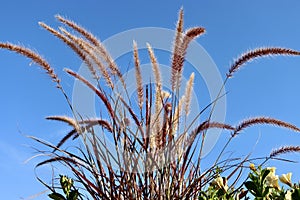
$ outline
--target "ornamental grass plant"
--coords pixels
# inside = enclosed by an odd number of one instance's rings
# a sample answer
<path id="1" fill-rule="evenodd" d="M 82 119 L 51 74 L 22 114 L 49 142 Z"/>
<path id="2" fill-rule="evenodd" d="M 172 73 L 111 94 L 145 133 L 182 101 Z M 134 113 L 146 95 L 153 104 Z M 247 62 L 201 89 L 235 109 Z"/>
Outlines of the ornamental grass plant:
<path id="1" fill-rule="evenodd" d="M 243 158 L 229 158 L 223 156 L 231 142 L 243 131 L 252 126 L 269 125 L 285 128 L 300 133 L 300 128 L 290 123 L 270 117 L 262 116 L 246 119 L 234 125 L 216 121 L 212 121 L 211 117 L 215 107 L 226 94 L 222 93 L 225 85 L 240 69 L 253 60 L 270 56 L 299 56 L 300 52 L 296 50 L 278 47 L 264 47 L 251 50 L 238 57 L 229 68 L 219 95 L 198 112 L 195 120 L 190 123 L 185 120 L 191 110 L 192 91 L 197 89 L 194 84 L 195 74 L 191 73 L 187 82 L 182 81 L 185 58 L 190 43 L 205 32 L 204 27 L 195 27 L 185 30 L 183 26 L 183 9 L 179 13 L 174 39 L 170 65 L 171 73 L 171 88 L 167 91 L 162 83 L 162 76 L 159 64 L 151 44 L 146 45 L 154 76 L 154 84 L 143 85 L 138 45 L 134 40 L 132 53 L 136 85 L 135 102 L 130 98 L 127 92 L 126 77 L 123 76 L 121 69 L 101 42 L 91 33 L 74 22 L 58 15 L 56 17 L 62 25 L 57 30 L 40 21 L 40 26 L 58 38 L 82 59 L 97 84 L 93 83 L 80 74 L 70 69 L 65 69 L 66 73 L 73 77 L 91 90 L 99 101 L 101 112 L 97 118 L 81 115 L 72 104 L 70 98 L 67 94 L 52 66 L 46 60 L 33 50 L 9 43 L 0 43 L 0 48 L 18 53 L 30 59 L 36 64 L 45 70 L 58 89 L 62 92 L 73 116 L 50 116 L 45 119 L 66 123 L 71 129 L 56 145 L 33 136 L 27 136 L 44 145 L 46 149 L 39 149 L 39 154 L 46 158 L 35 166 L 52 165 L 54 170 L 63 167 L 69 173 L 58 176 L 55 172 L 52 184 L 47 184 L 48 180 L 43 180 L 37 176 L 38 180 L 49 189 L 49 198 L 54 199 L 247 199 L 251 198 L 260 199 L 299 199 L 300 195 L 299 185 L 291 182 L 291 174 L 287 173 L 278 177 L 274 168 L 265 168 L 265 163 L 287 153 L 300 151 L 300 146 L 292 146 L 276 147 L 270 154 L 255 161 L 261 163 L 256 166 L 250 163 L 255 159 L 248 155 Z M 209 129 L 221 129 L 223 134 L 228 134 L 228 139 L 211 166 L 203 166 L 201 161 L 204 143 Z M 288 189 L 279 186 L 278 180 L 287 185 Z M 248 175 L 244 180 L 240 180 L 245 170 Z M 183 84 L 186 90 L 181 94 L 179 88 Z M 108 145 L 107 138 L 111 139 L 112 145 Z M 209 112 L 207 116 L 203 117 L 203 112 Z"/>

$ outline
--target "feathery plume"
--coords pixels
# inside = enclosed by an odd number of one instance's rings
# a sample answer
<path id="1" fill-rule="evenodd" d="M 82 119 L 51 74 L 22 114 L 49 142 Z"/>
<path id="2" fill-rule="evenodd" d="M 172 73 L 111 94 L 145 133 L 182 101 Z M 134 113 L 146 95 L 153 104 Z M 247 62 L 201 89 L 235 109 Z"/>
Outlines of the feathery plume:
<path id="1" fill-rule="evenodd" d="M 266 48 L 260 48 L 252 50 L 248 52 L 247 52 L 238 58 L 232 65 L 229 70 L 227 77 L 232 77 L 234 73 L 240 69 L 242 65 L 255 59 L 261 57 L 276 55 L 300 55 L 300 52 L 295 50 L 291 49 L 276 47 L 268 47 Z"/>
<path id="2" fill-rule="evenodd" d="M 17 53 L 29 58 L 38 65 L 42 67 L 56 84 L 58 88 L 62 88 L 60 84 L 60 81 L 55 73 L 53 68 L 51 67 L 49 63 L 38 54 L 27 48 L 16 45 L 9 43 L 0 43 L 0 48 L 9 50 Z"/>
<path id="3" fill-rule="evenodd" d="M 56 18 L 63 23 L 75 30 L 82 35 L 96 47 L 97 47 L 98 51 L 101 56 L 107 63 L 113 74 L 117 74 L 117 75 L 122 83 L 124 88 L 126 88 L 126 85 L 121 73 L 118 67 L 104 46 L 93 34 L 89 32 L 85 29 L 74 22 L 70 20 L 68 20 L 59 15 L 57 15 Z"/>
<path id="4" fill-rule="evenodd" d="M 261 124 L 268 124 L 277 126 L 282 127 L 293 130 L 293 131 L 300 132 L 300 129 L 296 126 L 292 124 L 288 123 L 287 122 L 272 118 L 264 117 L 257 117 L 255 118 L 251 118 L 243 121 L 237 126 L 236 127 L 234 131 L 233 137 L 237 135 L 238 133 L 244 129 L 254 125 Z"/>
<path id="5" fill-rule="evenodd" d="M 192 132 L 192 135 L 196 135 L 201 132 L 208 129 L 213 128 L 223 129 L 233 131 L 231 130 L 235 130 L 235 128 L 230 125 L 222 123 L 216 122 L 210 122 L 206 121 L 202 123 Z"/>
<path id="6" fill-rule="evenodd" d="M 68 20 L 59 15 L 54 16 L 61 22 L 64 24 L 65 24 L 75 30 L 82 35 L 87 39 L 93 44 L 96 46 L 99 44 L 99 40 L 92 34 L 82 27 L 80 26 L 76 23 L 70 20 Z"/>
<path id="7" fill-rule="evenodd" d="M 195 27 L 188 29 L 185 33 L 183 38 L 182 45 L 181 50 L 182 48 L 182 53 L 180 57 L 180 71 L 182 71 L 184 59 L 185 55 L 186 55 L 187 49 L 191 41 L 195 39 L 201 35 L 205 33 L 205 28 L 201 27 Z"/>
<path id="8" fill-rule="evenodd" d="M 188 116 L 190 109 L 191 97 L 193 88 L 194 78 L 194 71 L 190 76 L 189 80 L 188 80 L 186 89 L 185 94 L 184 96 L 186 97 L 185 100 L 185 115 Z"/>
<path id="9" fill-rule="evenodd" d="M 149 138 L 150 148 L 153 149 L 158 148 L 157 141 L 157 135 L 159 135 L 155 132 L 154 131 L 152 128 L 150 134 Z"/>
<path id="10" fill-rule="evenodd" d="M 95 63 L 98 67 L 101 72 L 101 73 L 109 86 L 109 87 L 113 89 L 114 87 L 114 85 L 108 72 L 99 59 L 98 59 L 93 50 L 93 47 L 87 43 L 87 42 L 82 39 L 75 36 L 71 34 L 64 29 L 60 27 L 60 30 L 69 38 L 83 50 Z"/>
<path id="11" fill-rule="evenodd" d="M 153 118 L 152 116 L 152 121 L 153 127 L 156 133 L 158 134 L 161 130 L 161 113 L 163 109 L 162 110 L 163 101 L 161 97 L 161 92 L 160 88 L 156 88 L 155 97 L 155 113 Z"/>
<path id="12" fill-rule="evenodd" d="M 300 152 L 300 146 L 284 146 L 277 149 L 273 150 L 272 151 L 270 154 L 271 159 L 272 158 L 282 154 L 284 154 L 292 152 Z"/>
<path id="13" fill-rule="evenodd" d="M 201 35 L 205 33 L 205 28 L 201 27 L 195 27 L 188 29 L 185 33 L 183 39 L 181 49 L 182 49 L 180 61 L 180 69 L 182 69 L 185 55 L 186 55 L 187 49 L 191 41 L 195 39 Z"/>
<path id="14" fill-rule="evenodd" d="M 77 122 L 72 118 L 67 116 L 49 116 L 45 118 L 48 120 L 54 120 L 64 122 L 70 125 L 71 126 L 79 133 L 81 132 L 81 129 Z"/>
<path id="15" fill-rule="evenodd" d="M 64 122 L 68 124 L 74 128 L 76 132 L 80 132 L 81 129 L 79 125 L 86 124 L 90 127 L 98 125 L 100 125 L 102 126 L 110 132 L 114 131 L 111 125 L 108 121 L 100 119 L 89 119 L 77 121 L 73 118 L 66 116 L 49 116 L 45 118 L 48 120 L 54 120 Z"/>
<path id="16" fill-rule="evenodd" d="M 154 122 L 156 127 L 156 131 L 157 133 L 160 132 L 161 126 L 160 114 L 162 110 L 163 98 L 162 100 L 161 94 L 162 88 L 161 81 L 161 77 L 159 67 L 155 56 L 150 44 L 147 43 L 148 52 L 150 57 L 151 62 L 153 71 L 154 72 L 156 88 L 155 101 L 155 115 Z"/>
<path id="17" fill-rule="evenodd" d="M 226 124 L 218 122 L 214 122 L 204 121 L 197 127 L 192 131 L 185 144 L 192 143 L 198 134 L 206 130 L 213 128 L 222 129 L 230 131 L 234 131 L 235 129 L 235 128 L 228 124 Z"/>
<path id="18" fill-rule="evenodd" d="M 143 95 L 144 95 L 142 83 L 142 77 L 141 73 L 140 62 L 138 52 L 137 44 L 134 40 L 133 42 L 134 55 L 135 71 L 135 72 L 137 88 L 138 102 L 140 110 L 142 110 L 143 102 Z"/>
<path id="19" fill-rule="evenodd" d="M 106 129 L 110 132 L 112 133 L 113 131 L 112 125 L 107 121 L 102 119 L 86 119 L 88 120 L 84 120 L 78 121 L 78 124 L 86 124 L 90 127 L 98 125 L 100 125 Z"/>
<path id="20" fill-rule="evenodd" d="M 182 49 L 186 49 L 188 47 L 188 43 L 194 39 L 205 33 L 205 28 L 201 27 L 195 27 L 188 29 L 185 33 L 185 35 L 183 41 L 183 47 L 186 47 L 184 48 Z"/>
<path id="21" fill-rule="evenodd" d="M 85 62 L 93 76 L 96 80 L 99 79 L 99 78 L 93 65 L 85 52 L 81 49 L 69 39 L 66 36 L 54 29 L 42 22 L 39 22 L 39 25 L 61 40 L 66 44 L 81 58 L 83 62 Z"/>
<path id="22" fill-rule="evenodd" d="M 187 51 L 187 49 L 191 41 L 193 40 L 204 33 L 205 33 L 205 29 L 201 27 L 193 27 L 195 28 L 188 29 L 184 35 L 182 41 L 180 54 L 178 57 L 178 69 L 176 79 L 176 88 L 178 88 L 180 86 L 181 82 L 181 78 L 183 70 L 185 58 Z"/>
<path id="23" fill-rule="evenodd" d="M 154 72 L 156 87 L 160 87 L 160 91 L 161 89 L 161 77 L 159 68 L 156 57 L 155 56 L 155 55 L 151 46 L 148 42 L 147 44 L 147 47 L 151 62 L 153 71 Z"/>
<path id="24" fill-rule="evenodd" d="M 180 69 L 180 57 L 182 54 L 182 48 L 181 50 L 183 27 L 183 9 L 181 8 L 179 12 L 179 14 L 176 29 L 176 33 L 175 35 L 173 51 L 172 56 L 172 65 L 171 63 L 172 68 L 171 77 L 172 91 L 174 91 L 177 86 L 177 80 L 178 72 Z"/>

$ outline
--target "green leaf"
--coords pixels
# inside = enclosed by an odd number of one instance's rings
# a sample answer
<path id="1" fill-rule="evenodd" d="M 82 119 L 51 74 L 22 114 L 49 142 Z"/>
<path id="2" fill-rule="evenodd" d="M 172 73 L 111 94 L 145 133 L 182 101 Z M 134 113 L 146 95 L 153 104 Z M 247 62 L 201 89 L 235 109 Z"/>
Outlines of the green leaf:
<path id="1" fill-rule="evenodd" d="M 267 169 L 263 169 L 265 170 L 262 170 L 262 175 L 261 184 L 262 186 L 265 179 L 268 175 L 270 172 L 271 171 Z"/>
<path id="2" fill-rule="evenodd" d="M 205 198 L 201 196 L 200 197 L 199 195 L 198 200 L 205 200 Z"/>
<path id="3" fill-rule="evenodd" d="M 270 188 L 271 187 L 266 187 L 265 190 L 262 195 L 264 197 L 266 197 L 269 192 Z"/>
<path id="4" fill-rule="evenodd" d="M 66 200 L 64 196 L 58 193 L 54 193 L 56 192 L 53 193 L 48 195 L 51 199 L 58 200 Z"/>
<path id="5" fill-rule="evenodd" d="M 246 188 L 255 196 L 256 196 L 258 192 L 257 187 L 255 183 L 251 181 L 248 181 L 244 183 Z"/>
<path id="6" fill-rule="evenodd" d="M 79 196 L 79 194 L 78 190 L 74 190 L 70 192 L 68 200 L 77 200 Z"/>
<path id="7" fill-rule="evenodd" d="M 300 189 L 294 189 L 293 193 L 292 194 L 292 200 L 299 200 L 300 198 Z"/>
<path id="8" fill-rule="evenodd" d="M 257 178 L 254 174 L 250 173 L 249 176 L 249 177 L 252 181 L 256 181 L 257 179 Z"/>
<path id="9" fill-rule="evenodd" d="M 218 197 L 220 197 L 224 195 L 225 194 L 227 193 L 222 189 L 219 189 L 217 193 Z"/>
<path id="10" fill-rule="evenodd" d="M 200 200 L 207 200 L 208 198 L 208 194 L 207 196 L 206 192 L 202 191 L 200 191 L 200 196 L 197 198 Z"/>

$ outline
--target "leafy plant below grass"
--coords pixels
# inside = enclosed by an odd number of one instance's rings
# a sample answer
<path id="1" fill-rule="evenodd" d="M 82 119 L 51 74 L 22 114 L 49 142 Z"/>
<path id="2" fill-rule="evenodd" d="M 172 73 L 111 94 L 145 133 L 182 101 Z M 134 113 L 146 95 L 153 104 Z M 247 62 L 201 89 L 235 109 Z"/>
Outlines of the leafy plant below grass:
<path id="1" fill-rule="evenodd" d="M 67 177 L 63 175 L 60 175 L 60 182 L 61 188 L 64 194 L 65 195 L 59 194 L 61 193 L 54 192 L 48 195 L 51 198 L 49 199 L 60 200 L 76 200 L 78 199 L 80 195 L 77 189 L 74 189 L 74 183 L 73 179 Z"/>

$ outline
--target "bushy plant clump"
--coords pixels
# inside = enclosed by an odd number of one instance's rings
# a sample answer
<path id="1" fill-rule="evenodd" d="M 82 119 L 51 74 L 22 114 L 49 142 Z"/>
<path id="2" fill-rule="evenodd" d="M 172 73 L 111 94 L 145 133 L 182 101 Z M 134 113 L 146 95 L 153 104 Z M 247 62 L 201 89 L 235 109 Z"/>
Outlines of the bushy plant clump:
<path id="1" fill-rule="evenodd" d="M 0 43 L 0 48 L 16 52 L 30 59 L 45 70 L 65 97 L 74 116 L 51 116 L 46 119 L 64 122 L 71 127 L 71 131 L 67 134 L 55 145 L 32 136 L 28 136 L 36 141 L 45 145 L 49 150 L 40 150 L 43 155 L 48 158 L 37 164 L 37 168 L 47 164 L 63 167 L 69 170 L 71 178 L 61 175 L 59 183 L 49 185 L 39 179 L 51 192 L 48 196 L 52 199 L 198 199 L 204 200 L 213 199 L 248 199 L 252 196 L 256 199 L 300 199 L 300 193 L 299 185 L 291 182 L 291 173 L 284 174 L 279 177 L 275 173 L 275 168 L 265 168 L 264 163 L 285 153 L 300 151 L 300 146 L 290 146 L 280 147 L 261 160 L 261 164 L 254 166 L 249 157 L 243 158 L 228 158 L 224 159 L 223 155 L 232 140 L 243 131 L 252 126 L 266 124 L 286 128 L 300 133 L 298 126 L 270 117 L 256 117 L 244 120 L 235 126 L 211 120 L 211 115 L 218 101 L 223 96 L 222 89 L 229 79 L 243 66 L 254 59 L 275 55 L 299 56 L 300 52 L 295 50 L 277 47 L 258 48 L 247 52 L 238 57 L 229 68 L 222 87 L 218 96 L 197 114 L 194 124 L 205 111 L 211 113 L 193 129 L 179 127 L 190 127 L 185 120 L 179 120 L 187 117 L 190 111 L 191 92 L 194 88 L 194 73 L 185 84 L 182 79 L 185 57 L 190 42 L 205 32 L 204 27 L 194 27 L 184 31 L 183 24 L 183 10 L 180 10 L 177 24 L 173 50 L 171 57 L 171 89 L 167 92 L 162 85 L 160 69 L 157 59 L 151 45 L 147 43 L 147 48 L 156 84 L 143 85 L 140 61 L 137 43 L 133 41 L 133 54 L 136 84 L 136 102 L 131 102 L 126 94 L 127 88 L 122 72 L 101 42 L 92 34 L 74 22 L 59 16 L 55 16 L 66 27 L 61 27 L 57 30 L 43 23 L 39 23 L 42 27 L 61 40 L 75 52 L 87 66 L 97 84 L 93 84 L 78 73 L 68 69 L 64 70 L 90 89 L 100 101 L 101 113 L 106 113 L 105 117 L 93 118 L 80 115 L 72 104 L 52 66 L 37 53 L 27 48 L 9 43 Z M 202 166 L 202 154 L 203 146 L 208 130 L 214 128 L 221 129 L 229 133 L 228 140 L 211 166 Z M 107 135 L 113 140 L 113 147 L 118 154 L 112 156 L 102 136 Z M 66 140 L 81 138 L 84 143 L 65 148 Z M 244 169 L 249 170 L 249 175 L 244 181 L 239 178 Z M 179 88 L 183 83 L 187 87 L 184 94 L 179 94 Z M 289 187 L 280 187 L 278 180 Z M 121 89 L 116 86 L 116 81 L 121 82 Z"/>

